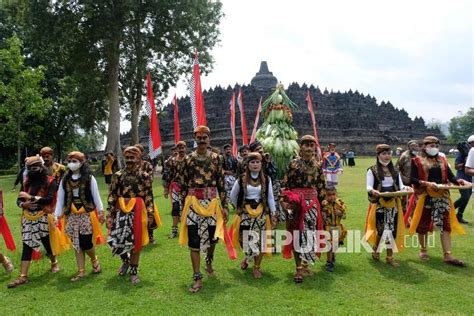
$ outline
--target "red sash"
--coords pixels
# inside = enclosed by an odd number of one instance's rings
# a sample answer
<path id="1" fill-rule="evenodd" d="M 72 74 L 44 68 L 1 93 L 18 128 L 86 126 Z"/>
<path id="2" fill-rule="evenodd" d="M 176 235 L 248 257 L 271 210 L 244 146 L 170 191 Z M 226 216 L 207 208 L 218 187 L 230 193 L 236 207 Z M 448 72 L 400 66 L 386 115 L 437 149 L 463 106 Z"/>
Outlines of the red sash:
<path id="1" fill-rule="evenodd" d="M 208 187 L 204 188 L 191 188 L 189 189 L 187 194 L 191 196 L 195 196 L 200 200 L 209 199 L 211 200 L 217 197 L 217 188 L 215 187 Z"/>
<path id="2" fill-rule="evenodd" d="M 300 207 L 300 211 L 298 215 L 298 228 L 301 232 L 304 228 L 304 218 L 307 212 L 315 206 L 317 210 L 317 231 L 323 231 L 323 225 L 321 211 L 321 207 L 318 198 L 318 193 L 316 189 L 312 188 L 293 188 L 285 190 L 282 194 L 288 197 L 289 201 L 298 203 Z M 292 251 L 294 247 L 294 239 L 291 244 L 285 245 L 283 251 L 283 257 L 287 259 L 291 259 L 292 255 Z M 306 200 L 310 200 L 309 205 L 306 205 Z M 316 254 L 320 257 L 320 252 Z M 320 244 L 318 248 L 321 246 Z"/>

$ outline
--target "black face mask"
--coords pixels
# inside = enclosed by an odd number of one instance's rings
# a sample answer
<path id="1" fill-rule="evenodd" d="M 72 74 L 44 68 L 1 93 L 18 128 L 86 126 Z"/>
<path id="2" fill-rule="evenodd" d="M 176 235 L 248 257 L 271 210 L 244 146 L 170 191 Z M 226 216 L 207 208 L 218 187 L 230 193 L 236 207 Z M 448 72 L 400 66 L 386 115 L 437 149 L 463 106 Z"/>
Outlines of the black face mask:
<path id="1" fill-rule="evenodd" d="M 27 173 L 29 177 L 36 177 L 40 176 L 43 172 L 42 170 L 28 170 L 28 173 Z"/>
<path id="2" fill-rule="evenodd" d="M 138 164 L 137 160 L 125 160 L 125 165 L 126 163 L 127 168 L 132 168 L 136 165 Z"/>

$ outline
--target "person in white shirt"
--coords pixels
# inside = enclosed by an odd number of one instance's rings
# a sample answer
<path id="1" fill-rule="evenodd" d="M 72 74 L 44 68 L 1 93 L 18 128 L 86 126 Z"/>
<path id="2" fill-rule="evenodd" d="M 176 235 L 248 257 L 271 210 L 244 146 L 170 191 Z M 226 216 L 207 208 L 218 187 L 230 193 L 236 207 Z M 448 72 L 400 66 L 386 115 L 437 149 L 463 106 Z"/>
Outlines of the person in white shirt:
<path id="1" fill-rule="evenodd" d="M 103 205 L 100 196 L 96 179 L 90 174 L 90 170 L 83 153 L 76 151 L 72 151 L 68 156 L 67 160 L 69 169 L 61 181 L 59 187 L 54 215 L 56 220 L 60 220 L 64 215 L 66 219 L 65 231 L 72 243 L 76 256 L 78 272 L 71 280 L 73 282 L 77 281 L 85 276 L 85 253 L 90 257 L 93 270 L 93 273 L 101 273 L 101 267 L 95 252 L 94 244 L 104 243 L 105 241 L 99 225 L 105 222 L 103 210 Z"/>
<path id="2" fill-rule="evenodd" d="M 471 148 L 469 152 L 468 156 L 465 163 L 465 172 L 466 174 L 471 176 L 474 177 L 474 135 L 471 135 L 468 139 L 468 143 L 470 144 Z"/>
<path id="3" fill-rule="evenodd" d="M 381 193 L 408 190 L 412 190 L 404 185 L 400 174 L 394 167 L 392 160 L 392 151 L 389 145 L 385 144 L 378 144 L 376 148 L 377 159 L 376 164 L 370 167 L 367 172 L 367 189 L 369 201 L 372 203 L 367 218 L 367 239 L 373 246 L 372 258 L 376 261 L 380 260 L 379 244 L 387 240 L 382 240 L 382 236 L 390 234 L 387 238 L 395 242 L 398 250 L 403 246 L 404 232 L 403 211 L 400 198 L 388 197 L 381 197 Z M 393 248 L 387 247 L 386 263 L 394 267 L 400 266 L 393 258 Z"/>
<path id="4" fill-rule="evenodd" d="M 265 249 L 261 239 L 262 233 L 266 230 L 271 230 L 270 217 L 276 223 L 276 210 L 271 179 L 262 172 L 262 156 L 255 152 L 248 155 L 244 171 L 235 182 L 230 193 L 230 199 L 232 203 L 237 210 L 237 215 L 232 225 L 234 246 L 242 248 L 245 254 L 245 258 L 241 263 L 241 269 L 245 270 L 248 266 L 248 260 L 254 259 L 253 276 L 257 279 L 262 277 L 260 267 Z"/>

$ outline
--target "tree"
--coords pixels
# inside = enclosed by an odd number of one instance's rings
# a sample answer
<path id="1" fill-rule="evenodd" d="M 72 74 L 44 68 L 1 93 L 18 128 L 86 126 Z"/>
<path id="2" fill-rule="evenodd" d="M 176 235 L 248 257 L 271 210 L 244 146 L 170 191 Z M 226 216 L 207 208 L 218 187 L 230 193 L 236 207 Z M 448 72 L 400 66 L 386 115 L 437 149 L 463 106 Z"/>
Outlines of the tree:
<path id="1" fill-rule="evenodd" d="M 0 104 L 3 104 L 0 108 L 0 136 L 0 140 L 4 146 L 11 146 L 16 145 L 17 151 L 17 162 L 20 167 L 21 150 L 23 146 L 33 145 L 37 139 L 36 137 L 41 133 L 43 126 L 33 123 L 45 117 L 51 106 L 51 99 L 44 98 L 43 94 L 45 90 L 41 85 L 44 80 L 44 67 L 33 68 L 25 65 L 24 58 L 21 53 L 21 42 L 18 37 L 14 36 L 6 40 L 6 47 L 0 50 Z"/>
<path id="2" fill-rule="evenodd" d="M 29 57 L 27 61 L 32 65 L 46 65 L 46 80 L 47 96 L 53 100 L 51 109 L 42 124 L 50 127 L 49 134 L 43 139 L 44 144 L 54 144 L 59 159 L 64 151 L 78 148 L 74 143 L 81 142 L 77 138 L 87 137 L 89 133 L 95 138 L 100 137 L 106 132 L 104 124 L 107 115 L 106 106 L 106 95 L 104 87 L 106 83 L 101 66 L 97 61 L 100 57 L 98 48 L 90 47 L 87 37 L 77 36 L 76 31 L 81 31 L 76 28 L 81 19 L 72 11 L 63 10 L 61 15 L 56 13 L 61 4 L 60 2 L 42 1 L 31 1 L 24 14 L 25 18 L 22 26 L 26 45 L 25 50 Z M 101 141 L 97 139 L 96 143 Z"/>
<path id="3" fill-rule="evenodd" d="M 5 34 L 17 32 L 25 43 L 24 51 L 25 63 L 33 67 L 44 65 L 46 95 L 52 100 L 51 110 L 41 123 L 50 127 L 49 134 L 44 134 L 40 143 L 53 142 L 59 155 L 65 148 L 73 146 L 71 138 L 81 136 L 75 130 L 91 131 L 104 129 L 104 117 L 108 114 L 107 150 L 112 150 L 120 156 L 120 103 L 129 111 L 135 126 L 140 114 L 146 70 L 150 70 L 155 79 L 155 93 L 159 98 L 178 80 L 180 75 L 191 69 L 193 52 L 197 48 L 201 53 L 200 61 L 205 71 L 209 71 L 213 61 L 209 51 L 217 43 L 219 32 L 217 27 L 222 16 L 220 2 L 208 0 L 184 0 L 180 1 L 164 0 L 109 0 L 105 1 L 85 0 L 70 1 L 64 0 L 17 0 L 8 5 L 9 11 L 0 10 L 0 14 L 5 13 L 11 23 L 0 23 L 0 38 Z M 119 93 L 119 82 L 123 98 Z"/>
<path id="4" fill-rule="evenodd" d="M 89 138 L 88 133 L 97 138 L 95 143 L 99 142 L 105 132 L 106 106 L 105 81 L 102 75 L 101 64 L 96 62 L 98 58 L 88 58 L 94 54 L 98 57 L 97 49 L 87 48 L 87 54 L 79 54 L 80 50 L 75 48 L 80 47 L 84 48 L 85 42 L 84 38 L 74 34 L 75 26 L 78 22 L 72 13 L 66 13 L 60 16 L 54 14 L 54 4 L 47 1 L 37 1 L 17 0 L 5 5 L 0 8 L 0 38 L 5 38 L 17 33 L 23 43 L 22 54 L 25 58 L 25 65 L 35 68 L 42 66 L 44 74 L 43 87 L 45 88 L 44 95 L 52 101 L 49 112 L 41 120 L 37 119 L 29 123 L 34 125 L 49 127 L 41 129 L 35 134 L 36 144 L 29 151 L 35 151 L 46 144 L 56 149 L 56 156 L 60 159 L 62 154 L 66 151 L 77 148 L 76 143 L 81 142 L 80 138 Z"/>
<path id="5" fill-rule="evenodd" d="M 459 142 L 463 142 L 467 141 L 468 137 L 474 134 L 474 109 L 472 106 L 466 114 L 462 114 L 458 116 L 451 119 L 449 125 L 449 129 L 450 135 L 449 140 L 456 143 Z"/>
<path id="6" fill-rule="evenodd" d="M 122 96 L 121 103 L 130 115 L 131 125 L 131 144 L 139 142 L 138 128 L 143 98 L 146 92 L 144 83 L 147 70 L 151 72 L 154 86 L 155 97 L 163 98 L 171 87 L 175 85 L 183 73 L 190 73 L 192 68 L 192 53 L 194 49 L 199 49 L 201 66 L 208 72 L 213 62 L 209 50 L 217 44 L 219 32 L 218 27 L 219 21 L 222 16 L 220 2 L 208 1 L 162 1 L 158 2 L 141 0 L 135 3 L 130 12 L 129 21 L 123 31 L 124 40 L 121 46 L 120 70 L 119 77 L 120 89 Z"/>
<path id="7" fill-rule="evenodd" d="M 145 0 L 117 0 L 101 1 L 87 0 L 69 1 L 64 0 L 55 2 L 53 11 L 58 17 L 73 15 L 70 20 L 76 21 L 74 36 L 84 38 L 85 42 L 80 46 L 76 46 L 80 56 L 87 52 L 86 48 L 93 52 L 98 51 L 100 56 L 92 55 L 93 59 L 103 64 L 107 85 L 108 107 L 108 126 L 106 150 L 111 150 L 120 155 L 120 111 L 119 76 L 121 68 L 123 69 L 121 86 L 127 102 L 130 107 L 135 141 L 138 134 L 136 133 L 141 105 L 141 97 L 144 92 L 143 84 L 146 68 L 154 69 L 155 78 L 159 78 L 160 86 L 155 92 L 159 95 L 177 81 L 180 74 L 191 67 L 192 54 L 195 48 L 200 49 L 202 66 L 213 64 L 209 52 L 217 41 L 219 20 L 222 15 L 220 2 L 207 0 L 185 0 L 181 1 L 165 0 L 161 1 Z M 124 70 L 124 65 L 130 65 Z"/>

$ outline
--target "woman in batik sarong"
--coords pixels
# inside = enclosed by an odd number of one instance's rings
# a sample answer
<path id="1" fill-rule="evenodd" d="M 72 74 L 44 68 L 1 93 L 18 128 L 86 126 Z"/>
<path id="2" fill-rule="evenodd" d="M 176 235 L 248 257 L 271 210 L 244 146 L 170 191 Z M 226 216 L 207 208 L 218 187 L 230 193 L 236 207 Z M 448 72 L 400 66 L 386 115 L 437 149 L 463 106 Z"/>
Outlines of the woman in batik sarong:
<path id="1" fill-rule="evenodd" d="M 366 238 L 373 246 L 372 258 L 376 261 L 380 260 L 381 243 L 385 243 L 387 250 L 386 262 L 393 267 L 397 267 L 400 265 L 393 259 L 393 253 L 403 249 L 404 235 L 404 228 L 403 211 L 400 197 L 381 197 L 380 193 L 408 190 L 403 184 L 400 174 L 394 167 L 392 160 L 392 151 L 389 145 L 383 144 L 378 144 L 376 148 L 377 159 L 376 164 L 370 167 L 367 172 L 367 186 L 368 198 L 371 203 L 369 208 L 366 225 Z"/>
<path id="2" fill-rule="evenodd" d="M 101 244 L 105 242 L 100 225 L 105 222 L 102 203 L 96 179 L 92 175 L 88 164 L 85 160 L 85 155 L 77 151 L 72 151 L 67 158 L 67 163 L 68 170 L 62 180 L 58 191 L 55 215 L 57 221 L 64 219 L 65 227 L 65 231 L 75 251 L 78 273 L 70 279 L 73 282 L 77 281 L 85 276 L 85 255 L 87 254 L 91 261 L 93 273 L 101 273 L 101 267 L 95 252 L 94 244 Z"/>
<path id="3" fill-rule="evenodd" d="M 230 196 L 231 201 L 237 210 L 237 214 L 232 225 L 234 247 L 243 249 L 245 257 L 241 264 L 241 269 L 247 269 L 249 260 L 254 259 L 253 274 L 254 278 L 258 279 L 262 277 L 260 267 L 264 253 L 267 253 L 265 241 L 267 234 L 271 232 L 271 225 L 270 218 L 275 222 L 277 221 L 275 203 L 273 192 L 271 179 L 263 174 L 262 167 L 262 156 L 258 153 L 250 153 L 247 158 L 247 161 L 244 173 L 234 183 Z"/>

